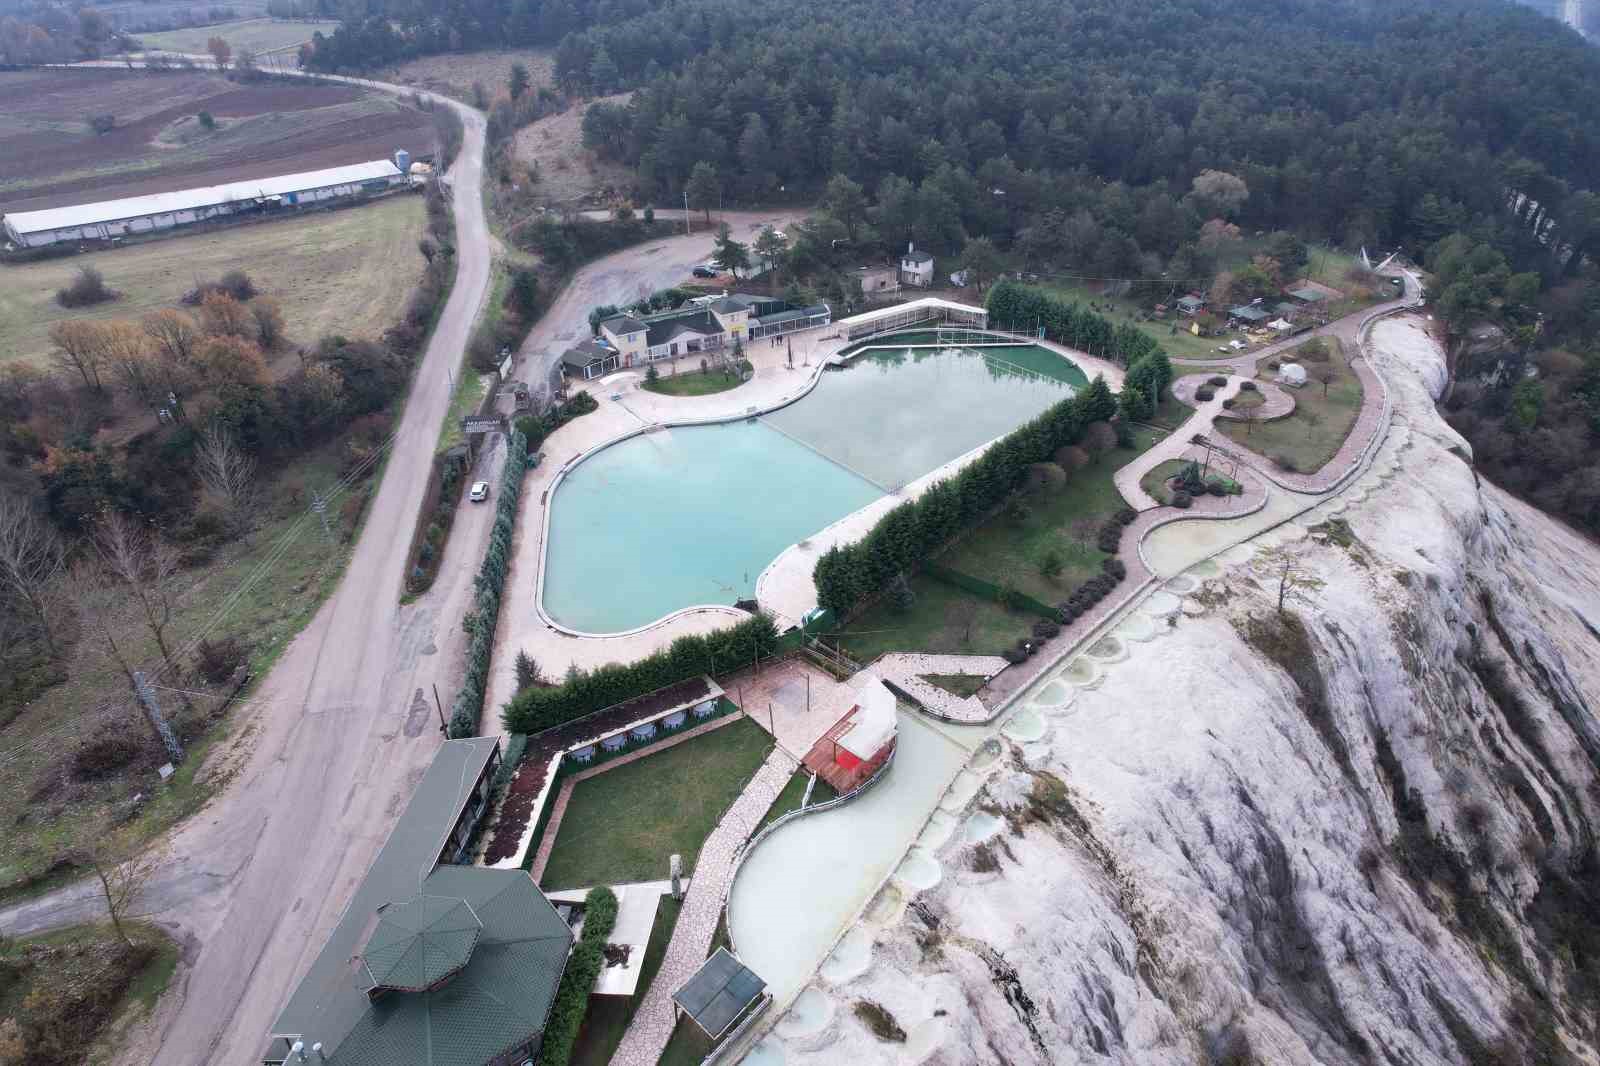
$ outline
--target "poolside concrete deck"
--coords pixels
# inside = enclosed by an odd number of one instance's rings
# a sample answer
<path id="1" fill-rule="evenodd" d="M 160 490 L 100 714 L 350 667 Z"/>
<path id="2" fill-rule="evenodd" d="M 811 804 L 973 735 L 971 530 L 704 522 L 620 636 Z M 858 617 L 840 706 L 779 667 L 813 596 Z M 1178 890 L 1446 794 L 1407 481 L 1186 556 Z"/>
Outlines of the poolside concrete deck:
<path id="1" fill-rule="evenodd" d="M 728 625 L 746 616 L 731 606 L 708 606 L 676 613 L 638 630 L 620 635 L 575 635 L 561 631 L 542 616 L 537 605 L 549 492 L 563 469 L 595 449 L 656 424 L 725 420 L 787 404 L 808 392 L 823 364 L 845 346 L 835 326 L 796 332 L 774 346 L 759 338 L 745 349 L 755 371 L 751 380 L 732 390 L 700 397 L 672 397 L 645 391 L 643 369 L 630 369 L 572 387 L 586 390 L 598 401 L 598 409 L 563 426 L 543 444 L 544 461 L 525 480 L 513 545 L 513 559 L 503 599 L 480 731 L 500 732 L 499 711 L 515 692 L 514 660 L 518 651 L 528 652 L 548 676 L 558 676 L 572 664 L 588 669 L 611 662 L 631 662 L 665 647 L 679 636 L 705 633 Z M 922 477 L 897 493 L 877 500 L 782 554 L 757 578 L 756 599 L 784 624 L 794 624 L 816 604 L 812 573 L 817 555 L 832 543 L 859 538 L 888 510 L 977 458 L 986 444 Z M 1112 388 L 1120 386 L 1122 371 L 1110 363 L 1050 342 L 1037 343 L 1077 363 L 1088 375 L 1104 374 Z M 699 354 L 680 358 L 678 372 L 699 372 Z M 656 364 L 662 375 L 672 371 L 670 361 Z"/>

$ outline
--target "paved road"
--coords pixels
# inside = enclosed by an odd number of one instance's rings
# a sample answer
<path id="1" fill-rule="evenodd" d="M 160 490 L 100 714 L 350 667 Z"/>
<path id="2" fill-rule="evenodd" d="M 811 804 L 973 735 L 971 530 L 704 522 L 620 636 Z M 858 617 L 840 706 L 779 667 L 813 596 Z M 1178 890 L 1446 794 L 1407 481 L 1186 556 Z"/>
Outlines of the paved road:
<path id="1" fill-rule="evenodd" d="M 270 1022 L 327 934 L 440 741 L 433 707 L 417 698 L 436 680 L 445 691 L 459 659 L 459 608 L 471 586 L 472 563 L 455 563 L 423 604 L 399 607 L 409 537 L 449 397 L 447 370 L 457 365 L 488 287 L 489 243 L 481 193 L 482 116 L 445 101 L 463 114 L 464 146 L 449 174 L 460 250 L 457 280 L 413 382 L 384 476 L 340 586 L 282 657 L 243 716 L 248 733 L 235 757 L 235 780 L 208 808 L 174 832 L 170 860 L 148 895 L 145 910 L 181 940 L 187 965 L 179 995 L 163 1008 L 159 1047 L 145 1059 L 175 1066 L 254 1062 Z M 102 910 L 91 886 L 78 885 L 0 913 L 0 928 L 18 934 L 98 917 Z M 457 559 L 471 555 L 470 535 L 451 545 Z"/>

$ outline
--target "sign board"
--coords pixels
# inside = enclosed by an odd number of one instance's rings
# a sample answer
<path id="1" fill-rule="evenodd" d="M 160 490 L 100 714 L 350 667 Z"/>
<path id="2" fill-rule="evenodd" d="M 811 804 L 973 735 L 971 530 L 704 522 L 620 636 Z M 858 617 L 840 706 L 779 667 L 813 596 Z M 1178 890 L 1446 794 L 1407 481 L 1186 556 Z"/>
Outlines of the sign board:
<path id="1" fill-rule="evenodd" d="M 504 431 L 503 419 L 497 416 L 464 416 L 460 423 L 462 432 L 466 434 L 472 434 Z"/>

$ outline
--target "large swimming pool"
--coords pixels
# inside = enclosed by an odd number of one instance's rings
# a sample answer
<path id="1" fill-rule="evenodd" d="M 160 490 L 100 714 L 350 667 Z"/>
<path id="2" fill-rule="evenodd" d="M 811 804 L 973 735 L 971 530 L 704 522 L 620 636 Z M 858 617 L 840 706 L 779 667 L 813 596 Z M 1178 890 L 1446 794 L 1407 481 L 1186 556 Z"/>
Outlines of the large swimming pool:
<path id="1" fill-rule="evenodd" d="M 1080 369 L 1048 350 L 1028 345 L 977 349 L 904 348 L 870 352 L 824 374 L 816 389 L 794 404 L 754 420 L 656 430 L 603 449 L 568 471 L 551 500 L 542 607 L 567 629 L 611 634 L 640 627 L 687 606 L 731 603 L 752 597 L 758 575 L 783 549 L 1030 419 L 1086 381 Z"/>

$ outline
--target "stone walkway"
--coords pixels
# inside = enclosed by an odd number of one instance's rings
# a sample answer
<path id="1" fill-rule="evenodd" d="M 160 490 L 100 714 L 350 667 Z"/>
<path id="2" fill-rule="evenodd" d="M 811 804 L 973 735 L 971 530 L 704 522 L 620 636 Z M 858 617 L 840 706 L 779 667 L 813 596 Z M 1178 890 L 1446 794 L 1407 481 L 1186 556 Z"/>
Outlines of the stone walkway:
<path id="1" fill-rule="evenodd" d="M 1237 394 L 1243 378 L 1228 374 L 1228 384 L 1217 389 L 1214 399 L 1200 403 L 1193 415 L 1171 434 L 1134 460 L 1115 472 L 1114 482 L 1120 494 L 1136 510 L 1144 511 L 1161 505 L 1139 485 L 1145 474 L 1165 462 L 1182 458 L 1188 450 L 1194 437 L 1210 433 L 1215 419 L 1225 400 Z"/>
<path id="2" fill-rule="evenodd" d="M 875 659 L 867 669 L 914 696 L 926 712 L 957 722 L 980 723 L 987 721 L 991 713 L 976 696 L 960 697 L 924 680 L 922 675 L 932 674 L 974 676 L 989 680 L 1008 668 L 1008 661 L 1001 657 L 937 654 L 890 653 Z"/>
<path id="3" fill-rule="evenodd" d="M 707 958 L 732 880 L 733 863 L 741 847 L 798 768 L 798 763 L 781 748 L 775 748 L 702 846 L 680 914 L 659 969 L 610 1062 L 612 1066 L 655 1066 L 666 1047 L 676 1023 L 672 993 L 679 989 Z"/>

